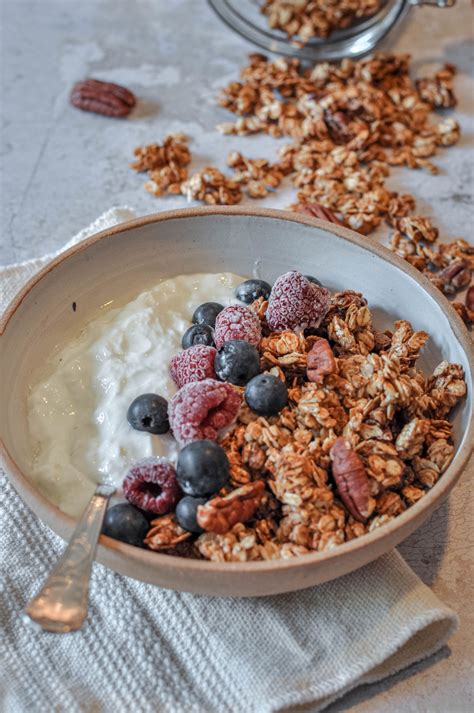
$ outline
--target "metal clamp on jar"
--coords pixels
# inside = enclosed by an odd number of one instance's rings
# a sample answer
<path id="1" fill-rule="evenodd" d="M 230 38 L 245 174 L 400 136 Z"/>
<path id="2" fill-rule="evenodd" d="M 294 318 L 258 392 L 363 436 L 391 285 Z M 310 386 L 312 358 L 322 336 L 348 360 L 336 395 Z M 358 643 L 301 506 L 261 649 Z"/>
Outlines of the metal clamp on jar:
<path id="1" fill-rule="evenodd" d="M 211 6 L 224 22 L 241 35 L 253 43 L 268 51 L 310 61 L 337 60 L 346 57 L 355 58 L 370 52 L 400 23 L 413 6 L 435 6 L 441 8 L 452 7 L 457 0 L 386 0 L 381 3 L 379 9 L 369 17 L 358 21 L 343 29 L 336 29 L 326 38 L 313 37 L 305 43 L 297 36 L 290 38 L 282 30 L 270 28 L 267 18 L 261 12 L 262 0 L 208 0 Z"/>

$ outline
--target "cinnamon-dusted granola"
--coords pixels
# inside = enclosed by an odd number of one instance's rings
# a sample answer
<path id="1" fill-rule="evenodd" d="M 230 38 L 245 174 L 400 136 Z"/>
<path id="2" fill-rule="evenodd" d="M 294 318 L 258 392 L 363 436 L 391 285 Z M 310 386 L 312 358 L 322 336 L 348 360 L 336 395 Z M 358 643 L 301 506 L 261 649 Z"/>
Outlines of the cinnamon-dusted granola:
<path id="1" fill-rule="evenodd" d="M 178 524 L 174 515 L 170 514 L 152 520 L 150 529 L 144 541 L 144 542 L 150 549 L 159 551 L 174 548 L 180 543 L 190 538 L 192 534 L 185 530 Z"/>
<path id="2" fill-rule="evenodd" d="M 146 190 L 158 197 L 169 192 L 173 194 L 180 193 L 181 185 L 188 177 L 188 172 L 186 166 L 191 162 L 191 155 L 187 143 L 187 137 L 182 134 L 174 134 L 166 137 L 162 145 L 156 143 L 134 149 L 136 160 L 130 166 L 138 172 L 148 172 L 149 179 L 145 184 Z"/>
<path id="3" fill-rule="evenodd" d="M 384 220 L 397 228 L 389 246 L 422 272 L 445 294 L 452 295 L 469 285 L 472 278 L 472 257 L 466 261 L 466 253 L 474 248 L 467 245 L 460 256 L 459 240 L 448 246 L 432 244 L 438 239 L 438 230 L 428 217 L 412 215 L 416 208 L 414 196 L 393 192 L 386 185 L 392 166 L 402 165 L 435 173 L 439 170 L 430 160 L 441 147 L 451 146 L 459 140 L 459 126 L 452 116 L 433 121 L 434 109 L 454 106 L 456 102 L 453 91 L 454 66 L 446 65 L 433 76 L 414 80 L 410 76 L 410 56 L 379 54 L 356 61 L 346 59 L 338 64 L 318 63 L 312 68 L 305 68 L 296 60 L 279 59 L 271 61 L 257 52 L 250 56 L 250 62 L 241 72 L 240 81 L 234 81 L 221 91 L 218 100 L 221 105 L 238 115 L 237 122 L 218 126 L 224 134 L 249 134 L 264 132 L 276 137 L 289 136 L 293 142 L 280 149 L 279 166 L 282 172 L 290 175 L 298 192 L 298 202 L 290 207 L 300 211 L 316 204 L 320 218 L 324 209 L 338 221 L 364 234 L 372 233 Z M 278 17 L 295 32 L 301 28 L 294 18 L 306 16 L 309 3 L 301 1 L 295 4 L 278 0 L 264 4 L 277 26 L 282 26 Z M 472 310 L 458 303 L 454 306 L 467 324 L 472 323 Z M 345 3 L 331 3 L 332 12 L 339 12 Z"/>
<path id="4" fill-rule="evenodd" d="M 315 37 L 327 38 L 334 30 L 350 27 L 353 23 L 377 13 L 382 4 L 381 0 L 341 0 L 337 2 L 333 0 L 265 0 L 260 10 L 267 18 L 269 27 L 283 32 L 290 38 L 297 36 L 303 44 Z"/>
<path id="5" fill-rule="evenodd" d="M 186 181 L 181 186 L 181 193 L 186 196 L 188 201 L 195 200 L 199 200 L 211 205 L 221 204 L 226 205 L 233 205 L 239 203 L 242 198 L 242 191 L 238 182 L 228 177 L 215 167 L 209 166 L 194 174 Z"/>
<path id="6" fill-rule="evenodd" d="M 284 172 L 278 164 L 273 165 L 268 161 L 264 159 L 250 159 L 245 157 L 237 151 L 232 151 L 227 158 L 227 165 L 231 167 L 234 171 L 233 180 L 237 183 L 245 187 L 245 191 L 248 196 L 252 198 L 264 198 L 272 191 L 279 186 L 284 176 Z"/>

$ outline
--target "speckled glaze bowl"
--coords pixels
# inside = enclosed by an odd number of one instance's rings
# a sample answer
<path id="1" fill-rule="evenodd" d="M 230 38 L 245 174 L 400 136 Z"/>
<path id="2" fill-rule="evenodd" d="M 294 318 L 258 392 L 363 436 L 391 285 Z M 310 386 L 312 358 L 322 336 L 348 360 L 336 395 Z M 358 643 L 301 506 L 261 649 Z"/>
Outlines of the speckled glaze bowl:
<path id="1" fill-rule="evenodd" d="M 290 560 L 242 563 L 219 563 L 179 558 L 139 549 L 102 536 L 97 555 L 98 561 L 122 574 L 165 587 L 205 594 L 236 596 L 269 595 L 315 585 L 347 573 L 381 556 L 413 532 L 443 501 L 460 476 L 471 449 L 473 430 L 471 392 L 473 365 L 470 337 L 461 321 L 442 294 L 408 264 L 369 239 L 329 223 L 288 212 L 261 209 L 208 207 L 155 214 L 101 232 L 56 258 L 27 284 L 8 309 L 0 326 L 2 356 L 0 405 L 3 463 L 15 489 L 36 514 L 63 538 L 69 538 L 75 522 L 46 499 L 29 479 L 32 457 L 27 425 L 26 394 L 36 369 L 53 347 L 75 336 L 105 303 L 123 304 L 161 279 L 183 273 L 230 271 L 251 277 L 257 264 L 259 276 L 270 281 L 291 268 L 319 276 L 331 290 L 352 289 L 363 292 L 373 311 L 376 325 L 383 329 L 399 318 L 409 319 L 416 329 L 426 330 L 432 336 L 422 355 L 422 366 L 430 371 L 443 359 L 463 364 L 469 393 L 453 414 L 456 454 L 450 466 L 430 492 L 400 516 L 371 533 L 326 552 L 310 554 Z"/>

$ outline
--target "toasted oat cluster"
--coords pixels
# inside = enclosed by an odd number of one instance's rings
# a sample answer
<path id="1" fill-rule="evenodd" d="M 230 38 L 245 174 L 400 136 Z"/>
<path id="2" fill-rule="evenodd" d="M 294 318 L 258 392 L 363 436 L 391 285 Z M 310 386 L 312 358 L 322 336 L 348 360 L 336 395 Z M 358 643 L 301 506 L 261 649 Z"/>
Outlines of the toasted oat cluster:
<path id="1" fill-rule="evenodd" d="M 182 184 L 188 177 L 187 165 L 191 162 L 191 155 L 187 143 L 187 137 L 182 134 L 174 134 L 166 137 L 162 145 L 154 143 L 143 147 L 137 147 L 134 151 L 136 159 L 130 166 L 138 172 L 148 172 L 149 179 L 145 184 L 145 189 L 156 196 L 180 193 Z"/>
<path id="2" fill-rule="evenodd" d="M 382 0 L 265 0 L 260 11 L 267 16 L 269 28 L 281 30 L 290 38 L 297 36 L 303 44 L 315 37 L 327 38 L 334 30 L 348 28 L 358 21 L 374 14 L 379 10 L 382 4 Z"/>
<path id="3" fill-rule="evenodd" d="M 173 554 L 219 561 L 246 561 L 288 558 L 329 549 L 378 528 L 406 510 L 432 488 L 452 460 L 454 450 L 449 412 L 466 393 L 462 366 L 442 361 L 431 375 L 426 375 L 415 365 L 429 334 L 414 331 L 408 321 L 396 321 L 392 331 L 376 331 L 367 302 L 359 292 L 347 291 L 334 293 L 321 326 L 303 332 L 271 331 L 266 321 L 268 302 L 260 297 L 250 307 L 261 319 L 263 336 L 259 345 L 261 371 L 283 380 L 288 389 L 288 404 L 276 416 L 259 416 L 243 401 L 234 424 L 219 440 L 230 462 L 230 484 L 201 508 L 200 521 L 206 531 L 197 537 L 181 528 L 172 514 L 154 520 L 145 542 L 150 548 Z"/>

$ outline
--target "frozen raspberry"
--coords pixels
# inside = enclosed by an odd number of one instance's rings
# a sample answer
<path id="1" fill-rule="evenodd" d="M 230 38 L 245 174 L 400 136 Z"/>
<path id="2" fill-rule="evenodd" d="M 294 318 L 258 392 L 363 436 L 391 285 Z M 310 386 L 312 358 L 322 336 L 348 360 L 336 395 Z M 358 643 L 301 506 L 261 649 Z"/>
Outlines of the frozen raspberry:
<path id="1" fill-rule="evenodd" d="M 214 339 L 217 348 L 219 349 L 224 342 L 235 340 L 243 340 L 257 346 L 261 338 L 261 325 L 258 316 L 250 309 L 241 305 L 231 305 L 220 312 L 217 317 L 215 326 Z"/>
<path id="2" fill-rule="evenodd" d="M 172 359 L 170 365 L 170 373 L 176 385 L 180 388 L 186 384 L 192 382 L 201 381 L 208 378 L 215 379 L 216 375 L 214 367 L 214 361 L 216 353 L 216 349 L 212 347 L 204 345 L 196 345 L 178 353 Z"/>
<path id="3" fill-rule="evenodd" d="M 242 400 L 240 395 L 231 384 L 222 383 L 212 379 L 207 379 L 203 381 L 190 383 L 182 387 L 174 396 L 170 403 L 169 414 L 171 428 L 176 439 L 181 445 L 192 441 L 204 439 L 216 440 L 218 431 L 231 423 L 237 415 Z"/>
<path id="4" fill-rule="evenodd" d="M 296 271 L 291 271 L 277 278 L 271 291 L 266 317 L 269 327 L 273 330 L 300 330 L 310 327 L 318 327 L 329 307 L 330 295 L 328 290 L 312 282 Z"/>
<path id="5" fill-rule="evenodd" d="M 176 476 L 176 472 L 169 462 L 162 458 L 150 457 L 136 463 L 129 470 L 123 482 L 123 492 L 129 502 L 142 510 L 161 515 L 171 512 L 182 495 Z"/>

